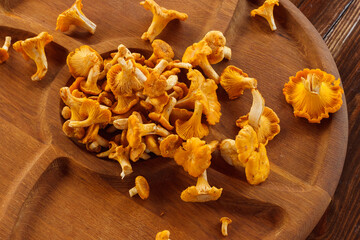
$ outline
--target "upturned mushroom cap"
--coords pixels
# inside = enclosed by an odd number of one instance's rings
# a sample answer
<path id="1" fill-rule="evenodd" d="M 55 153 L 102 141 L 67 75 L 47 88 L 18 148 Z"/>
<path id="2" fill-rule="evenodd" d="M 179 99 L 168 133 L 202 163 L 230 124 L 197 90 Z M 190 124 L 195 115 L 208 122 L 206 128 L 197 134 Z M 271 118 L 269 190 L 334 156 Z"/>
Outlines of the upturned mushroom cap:
<path id="1" fill-rule="evenodd" d="M 165 231 L 158 232 L 156 235 L 156 236 L 155 240 L 170 240 L 169 238 L 170 236 L 170 232 L 167 230 L 163 230 Z"/>
<path id="2" fill-rule="evenodd" d="M 27 60 L 30 58 L 34 61 L 37 67 L 37 72 L 30 78 L 34 81 L 38 81 L 42 79 L 46 74 L 48 69 L 48 65 L 45 53 L 45 45 L 53 41 L 53 36 L 46 32 L 41 32 L 37 37 L 29 38 L 23 41 L 18 41 L 13 44 L 14 51 L 21 52 L 25 60 Z"/>
<path id="3" fill-rule="evenodd" d="M 257 81 L 255 78 L 251 78 L 245 73 L 240 69 L 236 67 L 231 65 L 226 67 L 220 77 L 220 83 L 221 85 L 228 94 L 229 95 L 229 99 L 235 99 L 242 95 L 245 89 L 252 89 L 257 88 Z"/>
<path id="4" fill-rule="evenodd" d="M 194 138 L 187 139 L 187 141 L 182 144 L 182 146 L 177 149 L 174 155 L 174 159 L 177 164 L 183 167 L 185 171 L 189 173 L 191 176 L 196 177 L 200 176 L 211 164 L 211 154 L 213 149 L 204 141 L 203 141 L 198 138 L 192 137 Z"/>
<path id="5" fill-rule="evenodd" d="M 275 5 L 279 6 L 279 1 L 277 0 L 265 0 L 264 4 L 257 9 L 255 9 L 251 11 L 251 16 L 254 17 L 257 15 L 259 15 L 267 20 L 272 31 L 275 31 L 277 28 L 274 19 L 273 13 L 273 9 Z"/>
<path id="6" fill-rule="evenodd" d="M 342 99 L 343 90 L 340 85 L 340 79 L 336 80 L 334 76 L 319 69 L 305 69 L 296 73 L 296 76 L 289 77 L 289 82 L 285 84 L 283 91 L 287 102 L 293 106 L 295 117 L 304 117 L 311 123 L 320 123 L 321 119 L 329 117 L 329 113 L 333 113 L 339 110 L 343 102 Z"/>
<path id="7" fill-rule="evenodd" d="M 67 56 L 67 64 L 69 68 L 69 72 L 71 73 L 74 78 L 80 77 L 84 77 L 87 78 L 90 70 L 96 64 L 102 64 L 103 60 L 101 56 L 93 49 L 86 45 L 84 45 L 76 49 Z"/>
<path id="8" fill-rule="evenodd" d="M 147 10 L 149 10 L 153 13 L 153 17 L 152 22 L 148 30 L 140 37 L 144 40 L 149 40 L 151 43 L 155 38 L 155 37 L 159 35 L 166 26 L 171 20 L 178 19 L 182 21 L 184 21 L 188 18 L 187 14 L 183 13 L 173 10 L 169 10 L 163 7 L 161 7 L 153 0 L 146 0 L 139 3 Z"/>
<path id="9" fill-rule="evenodd" d="M 68 31 L 71 25 L 73 25 L 81 27 L 85 29 L 91 33 L 93 35 L 96 29 L 96 24 L 95 24 L 87 18 L 81 10 L 83 6 L 82 1 L 83 0 L 76 0 L 74 4 L 68 9 L 66 10 L 58 16 L 55 30 L 59 30 L 63 32 Z"/>

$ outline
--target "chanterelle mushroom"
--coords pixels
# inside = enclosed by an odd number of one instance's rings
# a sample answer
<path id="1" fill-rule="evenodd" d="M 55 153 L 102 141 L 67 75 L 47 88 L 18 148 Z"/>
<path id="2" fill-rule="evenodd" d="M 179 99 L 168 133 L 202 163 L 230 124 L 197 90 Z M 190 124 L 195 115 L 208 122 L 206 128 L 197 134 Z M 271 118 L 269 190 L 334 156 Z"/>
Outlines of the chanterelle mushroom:
<path id="1" fill-rule="evenodd" d="M 34 61 L 37 67 L 37 72 L 30 78 L 34 81 L 38 81 L 42 79 L 46 74 L 48 69 L 48 65 L 45 53 L 45 45 L 53 41 L 53 37 L 46 32 L 41 32 L 37 37 L 29 38 L 23 41 L 18 41 L 13 44 L 13 48 L 18 52 L 22 53 L 25 60 L 27 60 L 30 58 Z"/>
<path id="2" fill-rule="evenodd" d="M 0 64 L 4 62 L 9 58 L 8 49 L 11 44 L 11 37 L 6 35 L 4 44 L 2 48 L 0 48 Z"/>
<path id="3" fill-rule="evenodd" d="M 69 68 L 69 72 L 71 73 L 74 78 L 81 77 L 85 77 L 87 78 L 90 71 L 96 64 L 102 64 L 103 60 L 99 53 L 90 47 L 86 45 L 83 45 L 76 49 L 72 52 L 68 54 L 67 59 L 67 64 Z"/>
<path id="4" fill-rule="evenodd" d="M 204 141 L 203 141 L 198 138 L 192 137 L 194 138 L 187 139 L 187 141 L 183 143 L 182 147 L 180 147 L 175 151 L 174 158 L 175 162 L 179 165 L 183 167 L 185 171 L 189 173 L 191 176 L 196 177 L 200 176 L 211 164 L 211 153 L 215 150 L 218 145 L 218 141 L 214 141 L 208 144 Z"/>
<path id="5" fill-rule="evenodd" d="M 151 24 L 147 31 L 140 37 L 144 40 L 148 40 L 151 42 L 154 40 L 157 35 L 159 35 L 166 26 L 171 20 L 178 19 L 182 21 L 185 21 L 188 17 L 188 15 L 174 10 L 169 10 L 163 7 L 161 7 L 153 0 L 146 0 L 139 3 L 147 10 L 150 10 L 153 14 L 153 19 Z"/>
<path id="6" fill-rule="evenodd" d="M 83 6 L 82 1 L 83 0 L 76 0 L 74 4 L 68 9 L 62 13 L 58 16 L 56 26 L 56 30 L 59 30 L 63 32 L 68 31 L 71 25 L 73 25 L 84 28 L 92 34 L 94 34 L 94 33 L 96 29 L 96 24 L 95 24 L 87 18 L 81 10 Z"/>
<path id="7" fill-rule="evenodd" d="M 149 196 L 150 188 L 146 179 L 142 176 L 137 176 L 135 180 L 135 187 L 134 187 L 129 190 L 129 194 L 131 198 L 132 197 L 137 194 L 141 197 L 140 198 L 144 200 L 148 198 Z"/>
<path id="8" fill-rule="evenodd" d="M 181 194 L 181 199 L 186 202 L 201 202 L 214 201 L 218 199 L 221 195 L 223 189 L 221 188 L 219 189 L 215 187 L 211 187 L 208 182 L 206 170 L 198 177 L 196 186 L 191 186 L 184 190 Z"/>
<path id="9" fill-rule="evenodd" d="M 203 39 L 207 42 L 208 46 L 212 49 L 212 52 L 208 57 L 210 64 L 215 64 L 221 61 L 225 58 L 229 60 L 231 59 L 231 50 L 230 48 L 225 46 L 226 42 L 226 39 L 221 31 L 209 31 L 205 36 Z"/>
<path id="10" fill-rule="evenodd" d="M 159 148 L 162 156 L 165 157 L 175 158 L 174 157 L 175 153 L 177 149 L 181 146 L 183 142 L 181 138 L 177 135 L 173 134 L 171 134 L 162 140 L 161 140 Z"/>
<path id="11" fill-rule="evenodd" d="M 128 147 L 119 146 L 115 148 L 115 151 L 110 153 L 108 157 L 111 159 L 115 159 L 116 160 L 120 163 L 122 170 L 121 174 L 119 175 L 123 178 L 122 179 L 133 172 L 132 167 L 129 160 L 130 149 L 129 145 Z"/>
<path id="12" fill-rule="evenodd" d="M 214 80 L 218 85 L 219 81 L 219 76 L 210 64 L 208 57 L 212 54 L 212 50 L 204 39 L 199 42 L 194 44 L 186 49 L 182 58 L 182 62 L 192 64 L 193 67 L 200 66 L 200 67 L 204 72 L 206 76 Z"/>
<path id="13" fill-rule="evenodd" d="M 235 99 L 242 95 L 245 89 L 253 89 L 257 87 L 257 81 L 255 78 L 251 78 L 245 73 L 240 69 L 234 66 L 231 65 L 226 67 L 220 77 L 220 83 L 221 85 L 228 94 L 229 95 L 229 99 Z"/>
<path id="14" fill-rule="evenodd" d="M 163 230 L 165 231 L 158 232 L 156 235 L 156 236 L 155 240 L 170 240 L 170 232 L 167 230 Z"/>
<path id="15" fill-rule="evenodd" d="M 223 217 L 220 219 L 221 225 L 222 223 L 221 230 L 223 236 L 228 236 L 228 232 L 227 229 L 229 224 L 233 222 L 232 221 L 230 218 L 226 217 Z"/>
<path id="16" fill-rule="evenodd" d="M 283 91 L 287 102 L 293 106 L 294 110 L 294 115 L 298 117 L 304 117 L 311 123 L 320 123 L 321 119 L 329 117 L 329 113 L 333 113 L 339 110 L 343 102 L 342 99 L 343 90 L 340 85 L 340 79 L 336 80 L 334 76 L 318 69 L 305 69 L 302 71 L 298 71 L 295 77 L 291 76 L 289 82 L 285 84 Z"/>
<path id="17" fill-rule="evenodd" d="M 155 66 L 157 63 L 157 62 L 159 59 L 163 59 L 169 62 L 174 58 L 174 54 L 173 50 L 169 44 L 162 40 L 158 39 L 156 39 L 151 44 L 153 48 L 153 53 L 149 59 L 145 61 L 145 65 L 146 64 L 151 67 Z"/>
<path id="18" fill-rule="evenodd" d="M 192 116 L 189 120 L 185 121 L 180 120 L 180 119 L 176 120 L 175 124 L 177 133 L 182 139 L 186 140 L 191 138 L 194 137 L 200 138 L 200 139 L 209 134 L 209 130 L 206 124 L 201 123 L 203 109 L 203 105 L 200 101 L 196 101 L 195 103 L 195 107 L 194 112 Z"/>
<path id="19" fill-rule="evenodd" d="M 275 5 L 279 6 L 279 0 L 265 0 L 264 4 L 257 9 L 255 9 L 251 11 L 251 16 L 254 17 L 256 16 L 254 15 L 259 15 L 267 20 L 272 31 L 275 31 L 277 28 L 274 19 L 273 13 L 273 9 Z"/>

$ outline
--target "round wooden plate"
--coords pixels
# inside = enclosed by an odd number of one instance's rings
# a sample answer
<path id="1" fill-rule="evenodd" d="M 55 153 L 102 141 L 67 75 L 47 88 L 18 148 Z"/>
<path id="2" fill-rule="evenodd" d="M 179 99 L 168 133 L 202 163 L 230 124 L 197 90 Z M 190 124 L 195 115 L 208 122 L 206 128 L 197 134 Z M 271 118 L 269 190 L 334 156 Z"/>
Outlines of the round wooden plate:
<path id="1" fill-rule="evenodd" d="M 227 45 L 233 50 L 233 58 L 213 66 L 219 74 L 228 65 L 235 65 L 258 80 L 258 87 L 267 105 L 277 113 L 281 121 L 281 133 L 266 146 L 271 165 L 271 173 L 267 181 L 258 186 L 251 186 L 247 183 L 243 172 L 235 169 L 225 163 L 217 151 L 213 155 L 212 164 L 208 172 L 209 184 L 223 188 L 223 195 L 218 201 L 205 203 L 184 203 L 179 197 L 182 190 L 196 182 L 170 159 L 157 158 L 133 164 L 134 173 L 122 180 L 119 176 L 120 166 L 115 162 L 96 158 L 62 134 L 61 103 L 58 90 L 69 82 L 70 76 L 65 61 L 68 53 L 81 45 L 88 44 L 102 54 L 114 51 L 120 43 L 146 54 L 152 50 L 150 44 L 141 40 L 140 36 L 149 26 L 153 16 L 134 0 L 112 0 L 106 1 L 84 0 L 83 12 L 98 26 L 94 35 L 76 30 L 66 34 L 54 31 L 57 15 L 73 4 L 72 0 L 60 1 L 27 0 L 7 1 L 0 2 L 0 40 L 7 35 L 12 35 L 13 42 L 34 36 L 43 31 L 47 31 L 54 36 L 54 41 L 45 47 L 50 70 L 41 82 L 31 82 L 30 77 L 35 71 L 34 62 L 24 61 L 21 55 L 10 49 L 10 60 L 0 66 L 1 85 L 0 92 L 0 132 L 1 136 L 0 205 L 0 239 L 154 239 L 157 232 L 168 229 L 173 239 L 221 239 L 219 219 L 225 215 L 234 221 L 229 227 L 229 239 L 304 239 L 314 227 L 326 209 L 336 188 L 344 161 L 347 143 L 347 113 L 345 101 L 341 109 L 319 124 L 309 124 L 306 120 L 293 117 L 292 107 L 285 102 L 282 89 L 288 78 L 304 68 L 319 68 L 338 77 L 339 73 L 328 49 L 315 29 L 296 7 L 287 0 L 282 0 L 274 12 L 278 30 L 272 32 L 265 20 L 259 17 L 251 18 L 250 11 L 261 5 L 262 1 L 212 0 L 157 1 L 162 6 L 187 13 L 189 17 L 186 22 L 172 21 L 158 37 L 169 43 L 174 49 L 177 58 L 181 58 L 186 47 L 200 40 L 209 30 L 221 30 L 227 38 Z M 211 127 L 209 139 L 234 138 L 238 131 L 234 123 L 237 118 L 249 111 L 252 99 L 248 92 L 238 99 L 231 102 L 220 86 L 218 92 L 222 108 L 221 123 Z M 136 175 L 143 175 L 148 179 L 151 189 L 150 197 L 146 201 L 128 196 L 128 190 L 133 186 Z"/>

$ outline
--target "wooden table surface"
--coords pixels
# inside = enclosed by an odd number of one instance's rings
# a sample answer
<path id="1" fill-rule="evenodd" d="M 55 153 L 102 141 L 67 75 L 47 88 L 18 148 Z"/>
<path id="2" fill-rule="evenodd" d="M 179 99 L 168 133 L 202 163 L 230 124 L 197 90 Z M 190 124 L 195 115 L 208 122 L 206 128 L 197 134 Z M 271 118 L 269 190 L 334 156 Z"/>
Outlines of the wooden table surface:
<path id="1" fill-rule="evenodd" d="M 347 153 L 342 175 L 332 201 L 319 223 L 307 239 L 360 239 L 360 196 L 360 167 L 359 163 L 360 155 L 360 130 L 359 126 L 360 120 L 360 19 L 360 0 L 291 0 L 304 14 L 312 23 L 323 38 L 330 50 L 336 62 L 342 81 L 346 97 L 349 122 L 349 135 Z"/>

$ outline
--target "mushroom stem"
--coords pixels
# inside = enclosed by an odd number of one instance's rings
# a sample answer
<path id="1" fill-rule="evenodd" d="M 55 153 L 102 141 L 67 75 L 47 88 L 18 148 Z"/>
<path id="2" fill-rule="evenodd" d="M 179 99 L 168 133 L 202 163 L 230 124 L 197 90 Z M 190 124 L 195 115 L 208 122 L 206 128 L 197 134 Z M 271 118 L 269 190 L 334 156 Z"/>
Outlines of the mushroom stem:
<path id="1" fill-rule="evenodd" d="M 168 65 L 168 62 L 166 60 L 163 59 L 155 66 L 156 67 L 152 70 L 155 71 L 159 74 L 161 74 L 165 69 Z"/>
<path id="2" fill-rule="evenodd" d="M 75 5 L 73 6 L 77 13 L 81 19 L 85 24 L 82 25 L 82 27 L 83 27 L 87 30 L 92 34 L 94 34 L 96 29 L 96 24 L 94 23 L 90 20 L 78 9 L 77 4 L 73 4 Z"/>
<path id="3" fill-rule="evenodd" d="M 137 187 L 134 187 L 130 189 L 129 192 L 130 197 L 132 197 L 137 194 L 138 194 L 138 192 L 136 188 Z"/>
<path id="4" fill-rule="evenodd" d="M 11 37 L 10 36 L 6 36 L 5 39 L 5 40 L 4 44 L 2 48 L 7 51 L 8 51 L 8 49 L 11 44 Z"/>
<path id="5" fill-rule="evenodd" d="M 178 76 L 176 75 L 170 75 L 167 79 L 166 81 L 167 85 L 165 90 L 167 91 L 171 89 L 177 84 L 178 80 Z"/>
<path id="6" fill-rule="evenodd" d="M 265 102 L 262 96 L 258 90 L 252 89 L 253 102 L 249 113 L 249 125 L 251 125 L 256 131 L 260 126 L 260 119 L 264 109 Z"/>
<path id="7" fill-rule="evenodd" d="M 207 172 L 206 170 L 198 177 L 196 187 L 198 190 L 198 192 L 205 192 L 209 189 L 211 188 L 211 187 L 208 182 L 207 176 Z"/>
<path id="8" fill-rule="evenodd" d="M 230 48 L 226 46 L 225 46 L 223 50 L 225 60 L 226 59 L 231 60 L 232 53 L 231 48 Z"/>
<path id="9" fill-rule="evenodd" d="M 144 84 L 144 83 L 147 79 L 147 78 L 143 72 L 138 68 L 135 67 L 135 75 L 138 80 L 143 84 Z"/>
<path id="10" fill-rule="evenodd" d="M 221 224 L 222 222 L 221 231 L 223 236 L 228 236 L 227 228 L 228 226 L 232 221 L 230 218 L 226 217 L 222 217 L 220 220 Z"/>
<path id="11" fill-rule="evenodd" d="M 206 76 L 214 80 L 218 85 L 219 81 L 219 76 L 210 64 L 206 56 L 203 56 L 204 60 L 202 61 L 200 61 L 199 65 L 204 72 Z"/>
<path id="12" fill-rule="evenodd" d="M 215 140 L 213 141 L 212 141 L 206 145 L 210 146 L 209 147 L 211 152 L 213 152 L 218 148 L 219 142 Z"/>

